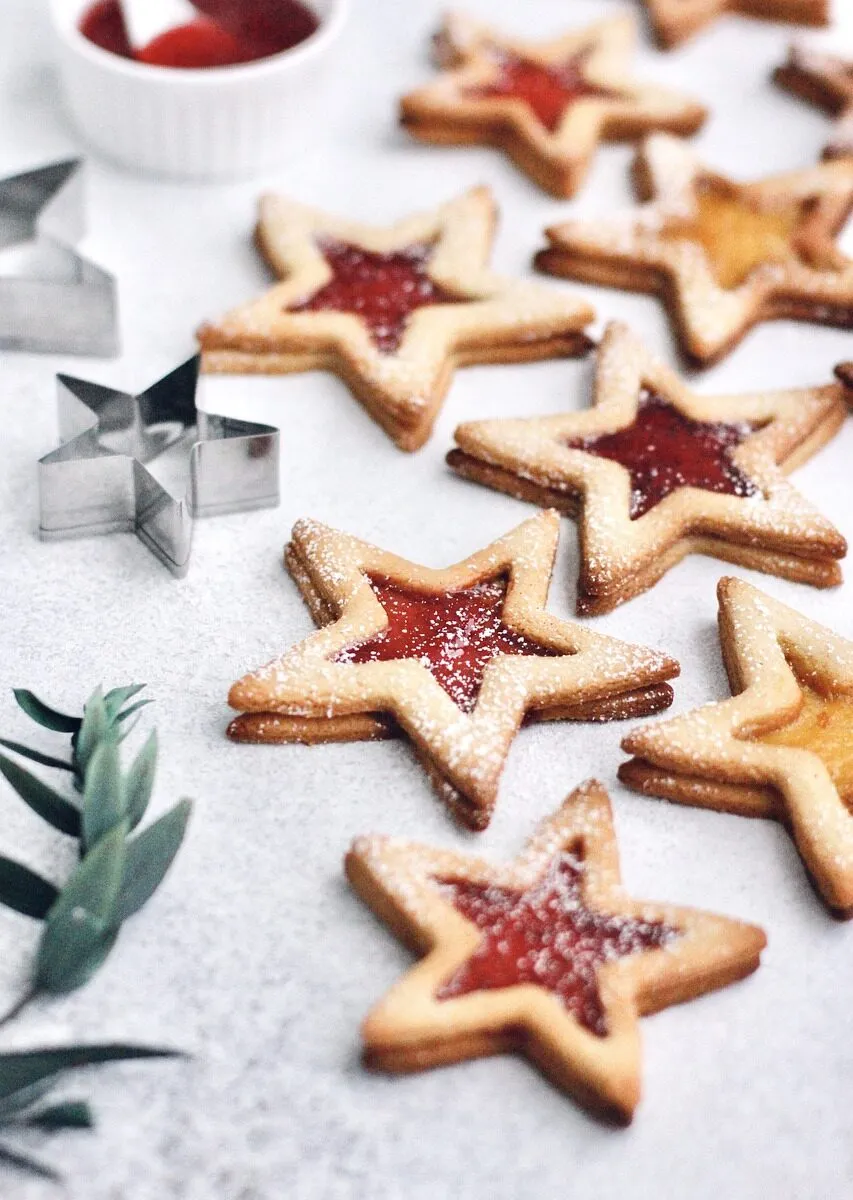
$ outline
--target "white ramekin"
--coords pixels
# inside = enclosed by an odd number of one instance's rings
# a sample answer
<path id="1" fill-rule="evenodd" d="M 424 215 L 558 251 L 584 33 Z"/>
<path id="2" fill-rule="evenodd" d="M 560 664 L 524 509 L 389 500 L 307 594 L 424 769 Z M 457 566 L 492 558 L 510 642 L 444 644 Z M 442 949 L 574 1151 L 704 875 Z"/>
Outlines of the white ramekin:
<path id="1" fill-rule="evenodd" d="M 71 114 L 86 140 L 101 153 L 137 171 L 174 178 L 212 180 L 252 175 L 280 165 L 305 148 L 327 117 L 331 74 L 335 66 L 337 45 L 348 14 L 349 0 L 307 0 L 320 19 L 320 27 L 307 41 L 278 55 L 246 65 L 202 70 L 176 70 L 143 65 L 99 49 L 80 34 L 77 23 L 92 0 L 50 0 L 65 96 Z"/>

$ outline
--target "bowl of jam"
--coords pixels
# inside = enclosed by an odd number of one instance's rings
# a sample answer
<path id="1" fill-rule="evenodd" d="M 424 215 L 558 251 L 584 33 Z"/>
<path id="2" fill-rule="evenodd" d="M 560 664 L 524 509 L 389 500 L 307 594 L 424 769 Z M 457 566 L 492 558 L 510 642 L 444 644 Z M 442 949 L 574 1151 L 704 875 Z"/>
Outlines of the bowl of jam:
<path id="1" fill-rule="evenodd" d="M 92 148 L 140 172 L 174 178 L 210 180 L 244 177 L 281 165 L 306 146 L 311 130 L 330 116 L 330 85 L 336 50 L 350 0 L 193 0 L 194 19 L 162 32 L 143 47 L 132 47 L 124 24 L 120 0 L 51 0 L 64 92 L 72 118 Z M 306 105 L 310 102 L 311 119 L 306 121 Z"/>

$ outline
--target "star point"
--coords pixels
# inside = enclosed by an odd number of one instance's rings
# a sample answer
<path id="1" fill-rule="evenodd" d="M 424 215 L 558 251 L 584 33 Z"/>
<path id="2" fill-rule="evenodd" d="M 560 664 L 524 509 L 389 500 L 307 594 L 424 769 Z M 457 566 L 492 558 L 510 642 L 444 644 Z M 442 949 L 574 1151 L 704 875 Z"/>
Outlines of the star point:
<path id="1" fill-rule="evenodd" d="M 726 13 L 811 26 L 824 26 L 830 23 L 830 0 L 645 0 L 648 15 L 660 45 L 665 49 L 673 48 L 696 34 Z"/>

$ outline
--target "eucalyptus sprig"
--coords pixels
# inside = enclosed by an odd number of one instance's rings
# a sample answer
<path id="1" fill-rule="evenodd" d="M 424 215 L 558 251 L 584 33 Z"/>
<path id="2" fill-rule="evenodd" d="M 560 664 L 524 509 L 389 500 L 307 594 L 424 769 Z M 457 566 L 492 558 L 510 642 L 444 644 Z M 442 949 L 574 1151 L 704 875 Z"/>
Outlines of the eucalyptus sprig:
<path id="1" fill-rule="evenodd" d="M 130 765 L 123 769 L 120 748 L 132 727 L 129 719 L 151 701 L 135 699 L 145 685 L 129 685 L 104 693 L 100 687 L 88 698 L 81 718 L 56 711 L 27 690 L 14 691 L 19 706 L 41 727 L 70 736 L 70 757 L 60 759 L 14 741 L 0 738 L 0 745 L 15 755 L 69 775 L 80 800 L 55 789 L 7 755 L 0 753 L 0 773 L 31 809 L 58 832 L 77 841 L 80 861 L 61 887 L 14 860 L 0 854 L 0 904 L 43 923 L 28 988 L 0 1021 L 0 1028 L 15 1019 L 35 997 L 68 994 L 85 984 L 109 956 L 125 921 L 141 909 L 161 883 L 184 838 L 192 804 L 186 799 L 135 836 L 131 836 L 146 815 L 152 793 L 158 753 L 156 731 L 152 732 Z M 81 1046 L 0 1054 L 0 1127 L 89 1128 L 93 1120 L 87 1103 L 79 1100 L 44 1105 L 44 1097 L 60 1073 L 98 1062 L 173 1055 L 171 1050 L 120 1045 Z M 51 1169 L 0 1144 L 0 1160 L 53 1178 Z"/>

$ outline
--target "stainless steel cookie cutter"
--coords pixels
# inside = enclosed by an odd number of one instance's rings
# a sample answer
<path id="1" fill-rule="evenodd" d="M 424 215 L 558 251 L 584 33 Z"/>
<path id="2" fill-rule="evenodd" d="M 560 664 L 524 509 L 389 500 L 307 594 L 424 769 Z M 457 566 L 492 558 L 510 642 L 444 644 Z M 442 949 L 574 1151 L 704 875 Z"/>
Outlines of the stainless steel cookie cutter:
<path id="1" fill-rule="evenodd" d="M 40 536 L 46 540 L 132 530 L 175 575 L 183 576 L 188 569 L 195 518 L 272 506 L 279 504 L 279 430 L 274 427 L 203 412 L 195 407 L 200 358 L 195 356 L 137 396 L 68 376 L 57 376 L 61 447 L 39 460 Z M 175 498 L 144 465 L 172 446 L 193 439 L 189 460 L 189 483 L 184 496 Z"/>
<path id="2" fill-rule="evenodd" d="M 80 256 L 73 247 L 85 232 L 84 164 L 80 159 L 69 159 L 0 180 L 0 251 L 21 246 L 11 273 L 0 275 L 0 349 L 114 357 L 118 352 L 118 311 L 116 283 L 112 275 Z"/>

